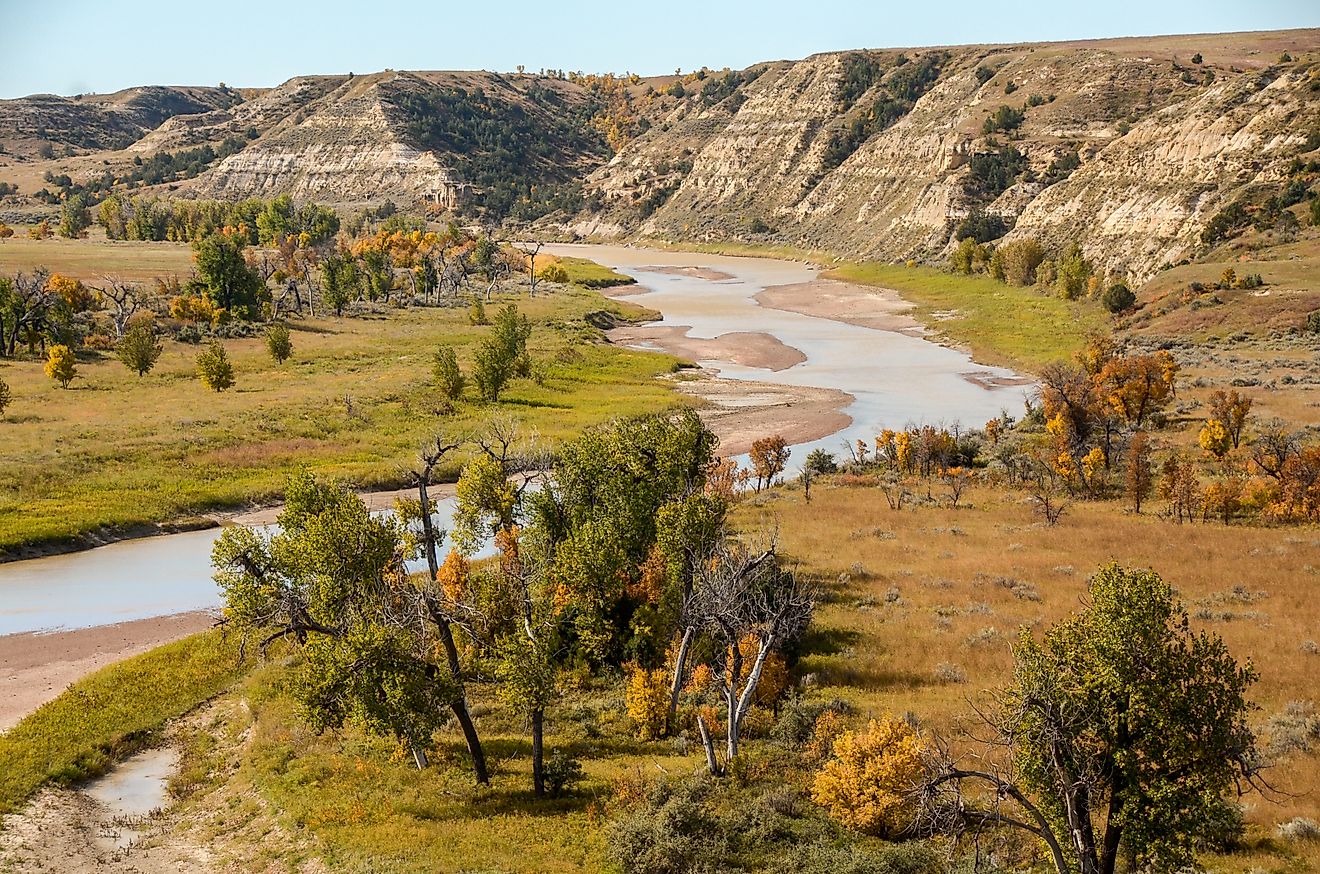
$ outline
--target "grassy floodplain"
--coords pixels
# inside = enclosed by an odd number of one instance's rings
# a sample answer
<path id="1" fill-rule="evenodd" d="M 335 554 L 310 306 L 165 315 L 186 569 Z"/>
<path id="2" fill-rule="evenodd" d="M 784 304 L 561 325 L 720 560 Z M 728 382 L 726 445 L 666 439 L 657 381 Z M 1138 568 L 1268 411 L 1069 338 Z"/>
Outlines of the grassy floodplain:
<path id="1" fill-rule="evenodd" d="M 515 380 L 497 405 L 479 404 L 470 385 L 465 399 L 451 406 L 431 385 L 432 357 L 439 344 L 453 345 L 465 370 L 488 327 L 471 324 L 467 307 L 387 309 L 362 317 L 293 319 L 294 356 L 282 366 L 270 359 L 261 336 L 224 341 L 236 371 L 236 387 L 218 394 L 206 389 L 196 377 L 197 346 L 168 340 L 154 371 L 139 379 L 110 353 L 82 352 L 78 377 L 66 391 L 45 376 L 36 358 L 0 362 L 0 373 L 15 397 L 0 426 L 6 450 L 0 458 L 0 554 L 23 547 L 70 543 L 95 532 L 112 532 L 275 498 L 288 472 L 300 464 L 366 488 L 398 484 L 421 442 L 437 429 L 474 430 L 493 414 L 514 413 L 552 443 L 607 418 L 662 408 L 684 401 L 654 378 L 679 366 L 673 357 L 610 347 L 583 317 L 602 310 L 619 319 L 650 317 L 650 311 L 572 284 L 548 287 L 529 300 L 525 288 L 511 287 L 486 306 L 489 317 L 506 302 L 515 302 L 534 324 L 529 346 L 535 370 L 532 378 Z M 152 265 L 172 257 L 186 263 L 187 247 L 170 244 L 107 244 L 96 241 L 43 241 L 44 251 L 22 250 L 23 264 L 15 264 L 11 241 L 0 247 L 0 269 L 9 272 L 40 263 L 59 273 L 80 260 L 85 247 L 113 249 L 127 267 L 129 251 L 142 250 Z M 570 260 L 563 264 L 573 282 L 600 282 L 610 277 L 598 265 Z"/>
<path id="2" fill-rule="evenodd" d="M 46 782 L 70 784 L 104 772 L 117 761 L 157 741 L 161 727 L 226 689 L 245 669 L 239 662 L 237 637 L 209 631 L 173 642 L 99 671 L 74 684 L 59 697 L 30 714 L 17 727 L 0 735 L 0 760 L 6 764 L 0 771 L 0 814 L 18 809 L 29 795 Z"/>
<path id="3" fill-rule="evenodd" d="M 986 275 L 963 275 L 926 267 L 867 262 L 842 264 L 826 272 L 824 277 L 893 289 L 915 305 L 914 317 L 952 342 L 968 349 L 977 361 L 1035 371 L 1052 361 L 1069 360 L 1083 345 L 1088 334 L 1106 331 L 1107 316 L 1095 302 L 1068 301 L 1033 287 L 1022 288 L 1001 283 Z"/>

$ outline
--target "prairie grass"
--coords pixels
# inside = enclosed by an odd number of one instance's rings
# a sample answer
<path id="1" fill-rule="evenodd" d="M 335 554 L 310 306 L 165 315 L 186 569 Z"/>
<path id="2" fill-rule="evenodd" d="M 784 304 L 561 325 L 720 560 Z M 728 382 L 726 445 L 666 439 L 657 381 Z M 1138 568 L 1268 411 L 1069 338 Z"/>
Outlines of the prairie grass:
<path id="1" fill-rule="evenodd" d="M 894 512 L 877 489 L 818 483 L 807 506 L 799 489 L 779 489 L 741 503 L 734 517 L 744 530 L 776 525 L 784 552 L 827 586 L 828 602 L 820 612 L 798 672 L 817 675 L 821 695 L 844 697 L 866 715 L 914 712 L 926 728 L 954 737 L 974 716 L 971 704 L 1010 679 L 1012 643 L 1020 628 L 1037 632 L 1084 605 L 1088 576 L 1108 561 L 1155 569 L 1176 589 L 1192 615 L 1192 625 L 1222 635 L 1237 659 L 1254 664 L 1262 677 L 1250 695 L 1260 707 L 1253 718 L 1263 749 L 1286 747 L 1291 738 L 1270 737 L 1293 723 L 1276 715 L 1299 711 L 1297 700 L 1320 698 L 1320 658 L 1305 647 L 1316 625 L 1315 592 L 1320 582 L 1320 530 L 1314 527 L 1272 528 L 1214 524 L 1178 525 L 1149 513 L 1137 517 L 1113 502 L 1073 502 L 1053 529 L 1038 522 L 1019 493 L 981 486 L 969 491 L 959 508 L 928 504 Z M 1320 865 L 1320 847 L 1282 844 L 1272 837 L 1275 825 L 1295 817 L 1320 818 L 1320 743 L 1308 751 L 1293 742 L 1291 754 L 1279 758 L 1266 776 L 1281 792 L 1269 799 L 1253 794 L 1245 797 L 1251 851 L 1214 859 L 1213 870 L 1313 870 L 1304 865 Z M 1247 604 L 1226 620 L 1223 610 L 1197 610 L 1207 604 Z"/>
<path id="2" fill-rule="evenodd" d="M 113 275 L 124 279 L 149 283 L 153 278 L 177 275 L 181 281 L 186 280 L 193 267 L 191 248 L 188 244 L 160 242 L 110 241 L 103 237 L 75 240 L 56 238 L 33 240 L 18 234 L 0 242 L 0 274 L 7 275 L 44 266 L 52 270 L 94 284 L 100 282 L 103 275 Z"/>
<path id="3" fill-rule="evenodd" d="M 275 498 L 288 472 L 302 464 L 362 487 L 385 487 L 400 482 L 419 444 L 438 428 L 459 433 L 478 430 L 491 415 L 512 411 L 551 444 L 603 419 L 692 403 L 655 378 L 680 364 L 670 356 L 609 347 L 583 317 L 604 310 L 622 319 L 649 317 L 651 311 L 574 286 L 528 300 L 510 297 L 532 321 L 533 378 L 515 379 L 497 405 L 479 404 L 474 391 L 452 405 L 431 384 L 432 355 L 441 343 L 453 346 L 465 370 L 488 327 L 470 325 L 466 308 L 392 308 L 364 318 L 318 318 L 293 322 L 293 359 L 280 366 L 271 361 L 261 338 L 224 340 L 236 371 L 236 388 L 220 393 L 209 392 L 195 377 L 196 346 L 169 340 L 155 370 L 139 379 L 110 354 L 83 353 L 77 378 L 66 391 L 47 378 L 38 359 L 0 362 L 0 373 L 15 397 L 0 426 L 0 554 L 23 547 L 75 542 L 92 532 L 122 530 Z"/>
<path id="4" fill-rule="evenodd" d="M 240 674 L 235 637 L 209 630 L 102 669 L 73 684 L 67 691 L 27 716 L 11 730 L 0 735 L 0 814 L 18 809 L 29 795 L 46 782 L 69 784 L 103 773 L 115 762 L 150 744 L 166 721 L 181 716 L 226 689 Z"/>

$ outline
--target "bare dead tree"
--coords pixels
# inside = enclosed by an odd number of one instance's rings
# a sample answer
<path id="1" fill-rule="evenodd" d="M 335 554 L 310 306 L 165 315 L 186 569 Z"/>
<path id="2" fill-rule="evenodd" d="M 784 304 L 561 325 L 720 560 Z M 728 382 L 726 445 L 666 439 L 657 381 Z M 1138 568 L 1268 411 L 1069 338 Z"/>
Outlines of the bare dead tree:
<path id="1" fill-rule="evenodd" d="M 697 564 L 692 615 L 698 629 L 711 637 L 714 651 L 712 670 L 726 710 L 726 743 L 724 764 L 719 765 L 708 730 L 702 732 L 708 762 L 713 774 L 721 773 L 738 754 L 741 724 L 753 702 L 767 658 L 776 647 L 801 634 L 808 625 L 818 599 L 816 590 L 795 574 L 780 567 L 772 538 L 767 547 L 754 552 L 741 543 L 726 537 L 704 563 Z M 740 645 L 748 638 L 756 639 L 757 650 L 748 666 Z"/>
<path id="2" fill-rule="evenodd" d="M 534 297 L 536 290 L 537 280 L 535 268 L 535 260 L 545 243 L 541 241 L 533 241 L 517 247 L 528 256 L 529 290 L 529 297 Z"/>
<path id="3" fill-rule="evenodd" d="M 129 282 L 113 275 L 101 275 L 106 285 L 98 290 L 99 295 L 111 310 L 111 317 L 117 338 L 123 338 L 128 322 L 145 304 L 140 283 Z"/>

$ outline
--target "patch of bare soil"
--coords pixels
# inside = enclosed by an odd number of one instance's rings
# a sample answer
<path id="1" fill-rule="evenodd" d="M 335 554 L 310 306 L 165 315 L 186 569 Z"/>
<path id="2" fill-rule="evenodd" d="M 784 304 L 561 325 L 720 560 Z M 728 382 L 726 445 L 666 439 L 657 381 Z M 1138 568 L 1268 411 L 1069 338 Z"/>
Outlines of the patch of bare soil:
<path id="1" fill-rule="evenodd" d="M 924 336 L 926 332 L 919 322 L 909 314 L 913 306 L 893 290 L 818 278 L 808 282 L 768 287 L 756 295 L 755 300 L 762 306 L 879 330 L 898 332 L 915 336 Z"/>
<path id="2" fill-rule="evenodd" d="M 86 675 L 105 666 L 208 628 L 215 620 L 210 613 L 200 611 L 64 632 L 0 635 L 0 731 L 6 731 L 39 706 L 55 698 L 71 684 Z"/>
<path id="3" fill-rule="evenodd" d="M 848 393 L 836 390 L 719 378 L 714 371 L 703 370 L 695 374 L 685 373 L 676 382 L 676 389 L 707 401 L 710 405 L 698 411 L 704 422 L 720 439 L 719 453 L 725 457 L 747 453 L 753 441 L 769 435 L 780 434 L 791 445 L 824 438 L 849 426 L 853 420 L 841 411 L 853 402 L 853 397 Z"/>
<path id="4" fill-rule="evenodd" d="M 786 369 L 807 360 L 801 351 L 764 332 L 731 332 L 709 339 L 688 336 L 689 326 L 646 325 L 621 327 L 608 331 L 607 335 L 611 342 L 621 345 L 658 350 L 694 361 L 726 361 L 745 366 L 778 371 Z"/>
<path id="5" fill-rule="evenodd" d="M 224 698 L 171 725 L 166 733 L 171 744 L 180 745 L 188 732 L 206 732 L 218 741 L 203 763 L 205 776 L 199 785 L 184 787 L 186 797 L 148 815 L 129 818 L 116 816 L 112 809 L 82 790 L 53 788 L 42 790 L 21 813 L 5 816 L 0 823 L 0 871 L 43 871 L 64 874 L 240 874 L 323 874 L 328 870 L 314 855 L 314 849 L 288 831 L 251 786 L 236 772 L 243 748 L 250 740 L 250 730 L 234 731 L 235 726 L 250 725 L 244 702 Z"/>

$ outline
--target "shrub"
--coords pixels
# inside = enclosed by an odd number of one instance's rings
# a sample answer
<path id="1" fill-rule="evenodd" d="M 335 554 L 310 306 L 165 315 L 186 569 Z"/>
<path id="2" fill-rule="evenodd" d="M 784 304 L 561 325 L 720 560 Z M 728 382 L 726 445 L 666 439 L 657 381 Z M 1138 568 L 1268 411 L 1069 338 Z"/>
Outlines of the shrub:
<path id="1" fill-rule="evenodd" d="M 1000 105 L 994 113 L 985 120 L 982 130 L 985 135 L 1001 131 L 1010 132 L 1019 128 L 1025 119 L 1025 114 L 1020 110 L 1007 105 Z"/>
<path id="2" fill-rule="evenodd" d="M 707 791 L 706 782 L 699 779 L 676 785 L 662 785 L 655 790 L 645 806 L 613 823 L 607 834 L 607 851 L 613 862 L 626 874 L 682 874 L 709 870 L 710 864 L 721 857 L 727 844 L 718 822 L 704 802 Z"/>
<path id="3" fill-rule="evenodd" d="M 57 344 L 49 347 L 47 361 L 44 367 L 44 371 L 47 376 L 60 384 L 62 388 L 67 388 L 71 382 L 77 375 L 76 357 L 68 345 Z"/>
<path id="4" fill-rule="evenodd" d="M 1304 322 L 1304 326 L 1305 330 L 1311 333 L 1320 333 L 1320 310 L 1316 310 L 1308 314 Z"/>
<path id="5" fill-rule="evenodd" d="M 1203 64 L 1203 59 L 1202 54 L 1198 52 L 1191 57 L 1191 63 L 1198 65 Z"/>
<path id="6" fill-rule="evenodd" d="M 473 325 L 480 326 L 489 324 L 488 318 L 485 310 L 484 303 L 480 297 L 474 297 L 469 308 L 469 322 Z"/>
<path id="7" fill-rule="evenodd" d="M 837 698 L 826 702 L 814 701 L 807 701 L 802 698 L 794 698 L 783 707 L 780 717 L 770 733 L 771 738 L 782 745 L 791 748 L 802 747 L 812 740 L 818 722 L 823 714 L 850 715 L 854 709 L 848 702 Z"/>
<path id="8" fill-rule="evenodd" d="M 140 377 L 149 372 L 154 366 L 162 352 L 162 345 L 156 340 L 154 326 L 149 323 L 139 323 L 130 328 L 116 346 L 116 353 L 123 364 Z"/>
<path id="9" fill-rule="evenodd" d="M 4 380 L 0 379 L 0 417 L 3 417 L 6 410 L 10 405 L 12 401 L 12 393 L 10 388 Z"/>
<path id="10" fill-rule="evenodd" d="M 930 847 L 919 844 L 899 844 L 873 849 L 863 849 L 853 846 L 842 846 L 823 841 L 798 846 L 785 855 L 769 870 L 770 874 L 936 874 L 945 870 L 938 853 Z"/>
<path id="11" fill-rule="evenodd" d="M 444 396 L 450 400 L 457 400 L 461 397 L 466 386 L 467 380 L 459 366 L 454 349 L 449 346 L 441 346 L 435 354 L 432 374 L 436 384 Z"/>
<path id="12" fill-rule="evenodd" d="M 837 464 L 833 455 L 822 448 L 817 448 L 808 454 L 804 464 L 805 468 L 816 474 L 830 474 L 837 472 Z"/>
<path id="13" fill-rule="evenodd" d="M 812 789 L 813 800 L 827 808 L 833 817 L 849 827 L 883 836 L 893 836 L 906 832 L 913 823 L 914 811 L 909 792 L 923 778 L 922 745 L 914 729 L 905 722 L 887 716 L 880 720 L 872 720 L 864 733 L 845 731 L 834 741 L 832 758 L 817 772 Z"/>
<path id="14" fill-rule="evenodd" d="M 1276 833 L 1280 838 L 1290 841 L 1313 841 L 1320 840 L 1320 825 L 1313 820 L 1299 817 L 1280 824 L 1276 827 Z"/>
<path id="15" fill-rule="evenodd" d="M 584 778 L 585 774 L 579 760 L 561 750 L 556 750 L 544 763 L 543 771 L 546 790 L 551 797 L 561 797 L 569 791 Z"/>
<path id="16" fill-rule="evenodd" d="M 985 243 L 1003 236 L 1009 230 L 1009 226 L 1001 215 L 994 213 L 985 213 L 979 210 L 974 210 L 967 216 L 960 220 L 955 229 L 954 237 L 958 242 L 971 237 L 977 243 Z"/>
<path id="17" fill-rule="evenodd" d="M 975 72 L 975 76 L 979 84 L 984 84 L 996 75 L 994 70 L 984 65 L 980 65 Z"/>
<path id="18" fill-rule="evenodd" d="M 1123 283 L 1116 283 L 1109 286 L 1102 295 L 1102 303 L 1107 310 L 1112 313 L 1117 313 L 1127 310 L 1136 302 L 1136 295 Z"/>
<path id="19" fill-rule="evenodd" d="M 234 373 L 232 364 L 223 345 L 218 340 L 213 340 L 197 357 L 196 361 L 199 378 L 206 387 L 216 392 L 220 392 L 234 385 Z"/>
<path id="20" fill-rule="evenodd" d="M 540 279 L 544 281 L 565 284 L 569 282 L 569 277 L 566 269 L 561 264 L 550 264 L 541 271 Z"/>
<path id="21" fill-rule="evenodd" d="M 271 324 L 265 332 L 265 340 L 268 352 L 277 364 L 283 364 L 292 354 L 293 348 L 289 328 L 283 324 Z"/>

